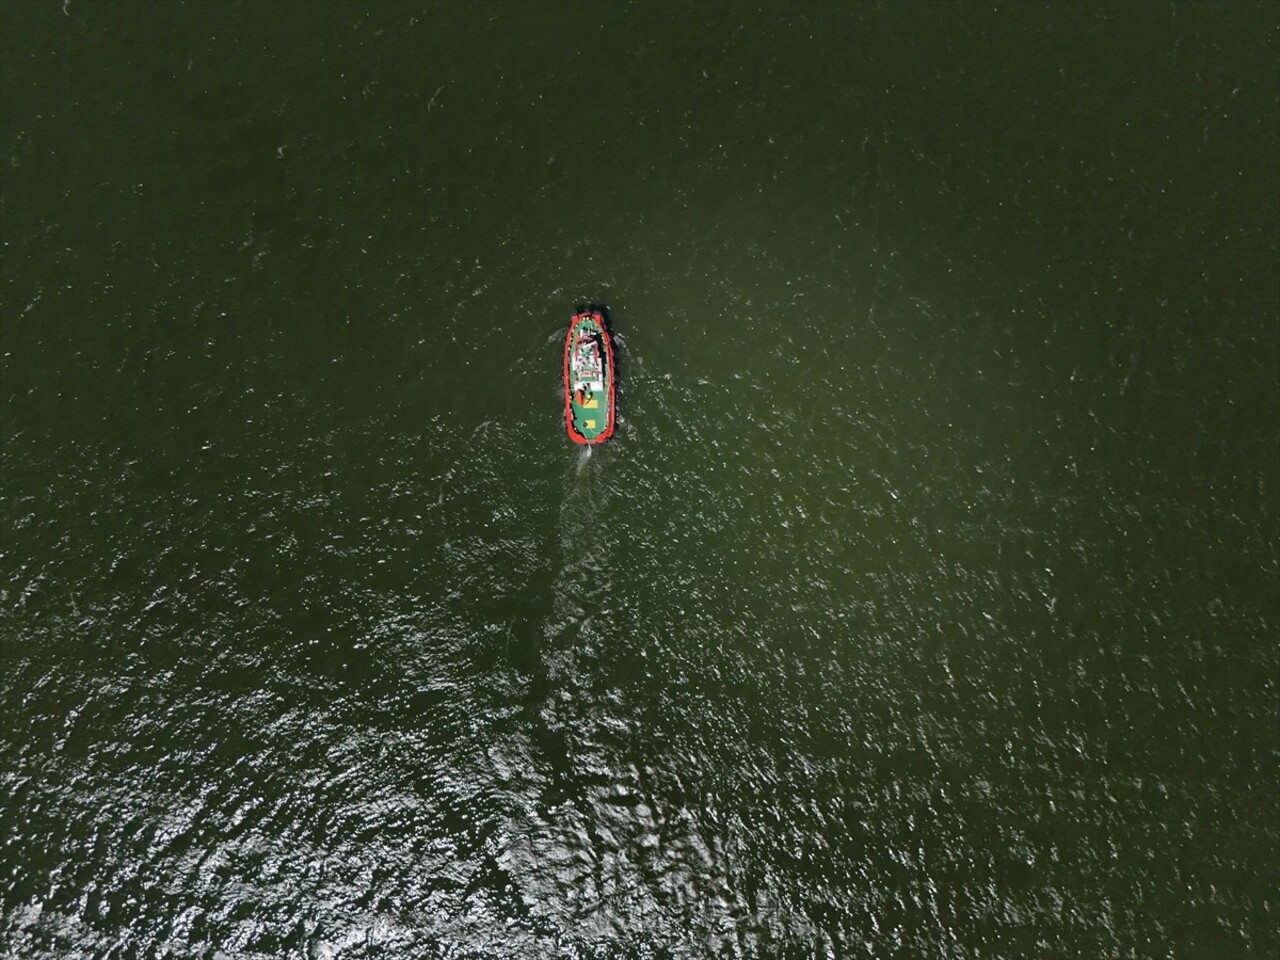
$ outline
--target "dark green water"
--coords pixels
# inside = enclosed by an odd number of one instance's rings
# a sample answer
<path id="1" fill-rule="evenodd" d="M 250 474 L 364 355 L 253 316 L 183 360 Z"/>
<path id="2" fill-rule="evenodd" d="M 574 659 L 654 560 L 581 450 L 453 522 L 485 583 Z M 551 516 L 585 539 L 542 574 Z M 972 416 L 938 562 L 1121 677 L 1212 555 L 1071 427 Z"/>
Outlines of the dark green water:
<path id="1" fill-rule="evenodd" d="M 1280 415 L 1280 13 L 1268 4 L 133 4 L 51 3 L 0 5 L 0 364 L 3 428 L 0 570 L 0 954 L 11 957 L 804 958 L 1273 958 L 1280 952 L 1279 565 Z M 567 442 L 560 418 L 558 332 L 583 301 L 606 303 L 622 338 L 619 435 L 588 460 Z"/>

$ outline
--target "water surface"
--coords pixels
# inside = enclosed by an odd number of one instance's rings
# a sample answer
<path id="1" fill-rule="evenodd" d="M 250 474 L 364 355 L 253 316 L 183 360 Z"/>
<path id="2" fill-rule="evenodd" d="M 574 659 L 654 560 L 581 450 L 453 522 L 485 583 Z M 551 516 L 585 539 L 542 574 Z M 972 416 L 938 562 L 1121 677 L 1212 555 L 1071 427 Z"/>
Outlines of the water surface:
<path id="1" fill-rule="evenodd" d="M 1262 4 L 86 4 L 5 5 L 0 33 L 0 395 L 3 401 L 0 681 L 1 952 L 23 957 L 1271 957 L 1277 954 L 1277 537 L 1280 248 L 1276 7 Z M 579 302 L 606 303 L 622 339 L 619 433 L 587 460 L 566 440 L 561 420 L 559 334 Z"/>

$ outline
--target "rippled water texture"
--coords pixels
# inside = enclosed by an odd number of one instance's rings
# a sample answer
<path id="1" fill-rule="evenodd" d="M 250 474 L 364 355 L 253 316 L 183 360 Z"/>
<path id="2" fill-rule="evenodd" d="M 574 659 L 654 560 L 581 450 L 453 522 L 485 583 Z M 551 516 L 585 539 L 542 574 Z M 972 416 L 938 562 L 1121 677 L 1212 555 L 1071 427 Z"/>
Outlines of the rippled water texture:
<path id="1" fill-rule="evenodd" d="M 1277 742 L 1280 329 L 1277 8 L 1274 4 L 89 4 L 75 0 L 0 8 L 0 268 L 3 513 L 0 517 L 0 955 L 20 957 L 795 958 L 1273 957 L 1280 953 Z M 588 458 L 563 435 L 559 342 L 572 307 L 605 302 L 621 339 L 618 435 Z"/>

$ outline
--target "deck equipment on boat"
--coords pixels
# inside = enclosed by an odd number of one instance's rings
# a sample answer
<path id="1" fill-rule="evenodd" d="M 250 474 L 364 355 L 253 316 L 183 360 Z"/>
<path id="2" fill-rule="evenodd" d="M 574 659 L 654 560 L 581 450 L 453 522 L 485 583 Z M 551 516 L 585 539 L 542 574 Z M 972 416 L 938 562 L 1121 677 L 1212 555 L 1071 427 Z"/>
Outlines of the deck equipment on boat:
<path id="1" fill-rule="evenodd" d="M 610 336 L 601 310 L 589 309 L 576 312 L 571 321 L 565 340 L 563 370 L 565 423 L 568 435 L 575 443 L 589 445 L 601 443 L 612 435 L 615 416 L 615 369 Z"/>

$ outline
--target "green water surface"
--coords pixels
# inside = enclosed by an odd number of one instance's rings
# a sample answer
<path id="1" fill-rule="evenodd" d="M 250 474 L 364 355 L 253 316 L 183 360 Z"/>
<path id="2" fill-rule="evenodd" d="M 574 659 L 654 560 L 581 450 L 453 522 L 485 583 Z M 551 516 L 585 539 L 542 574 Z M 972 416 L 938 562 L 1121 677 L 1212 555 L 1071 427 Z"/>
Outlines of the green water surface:
<path id="1" fill-rule="evenodd" d="M 0 955 L 18 957 L 795 958 L 1273 958 L 1280 952 L 1277 680 L 1280 386 L 1280 13 L 1268 3 L 9 3 L 0 13 Z M 605 303 L 620 335 L 617 434 L 589 457 L 565 438 L 560 378 L 564 326 L 578 303 Z"/>

